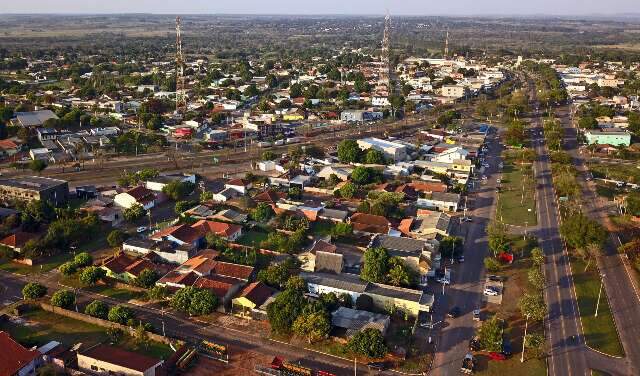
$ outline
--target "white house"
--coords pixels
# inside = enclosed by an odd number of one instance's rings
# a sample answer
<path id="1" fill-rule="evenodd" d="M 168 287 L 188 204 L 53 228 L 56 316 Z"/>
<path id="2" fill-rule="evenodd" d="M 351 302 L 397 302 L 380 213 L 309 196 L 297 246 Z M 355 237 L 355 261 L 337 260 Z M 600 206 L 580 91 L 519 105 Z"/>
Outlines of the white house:
<path id="1" fill-rule="evenodd" d="M 163 175 L 155 177 L 150 179 L 145 182 L 145 187 L 150 190 L 157 192 L 162 192 L 163 188 L 168 184 L 174 181 L 187 182 L 191 183 L 195 185 L 196 181 L 196 174 L 173 174 L 171 175 Z"/>
<path id="2" fill-rule="evenodd" d="M 405 145 L 398 143 L 390 141 L 380 139 L 376 138 L 366 138 L 364 139 L 357 140 L 358 146 L 363 150 L 374 149 L 379 151 L 384 154 L 386 158 L 393 160 L 395 162 L 402 161 L 406 160 L 407 156 L 407 149 Z"/>
<path id="3" fill-rule="evenodd" d="M 452 163 L 456 160 L 465 160 L 469 154 L 467 150 L 461 147 L 454 147 L 446 150 L 436 155 L 433 159 L 433 161 L 442 162 Z"/>
<path id="4" fill-rule="evenodd" d="M 225 188 L 229 188 L 235 190 L 239 193 L 243 195 L 247 194 L 248 190 L 252 188 L 252 184 L 249 182 L 247 182 L 242 179 L 233 179 L 225 183 Z"/>
<path id="5" fill-rule="evenodd" d="M 145 210 L 149 210 L 155 206 L 156 196 L 154 192 L 143 186 L 137 186 L 122 193 L 118 194 L 114 197 L 114 203 L 118 206 L 126 209 L 131 207 L 136 203 L 140 204 Z"/>

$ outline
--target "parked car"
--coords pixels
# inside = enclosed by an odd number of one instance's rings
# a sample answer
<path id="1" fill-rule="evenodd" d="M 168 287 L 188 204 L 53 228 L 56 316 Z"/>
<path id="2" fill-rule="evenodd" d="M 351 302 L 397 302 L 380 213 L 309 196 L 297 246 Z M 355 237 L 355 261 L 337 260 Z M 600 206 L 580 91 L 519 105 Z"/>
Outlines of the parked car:
<path id="1" fill-rule="evenodd" d="M 478 337 L 476 336 L 469 341 L 469 350 L 472 351 L 478 351 L 481 349 L 481 345 Z"/>
<path id="2" fill-rule="evenodd" d="M 445 285 L 449 285 L 451 283 L 450 280 L 444 277 L 436 279 L 437 282 Z"/>
<path id="3" fill-rule="evenodd" d="M 508 357 L 512 355 L 512 348 L 510 340 L 507 338 L 503 338 L 502 349 L 502 354 L 503 354 Z"/>
<path id="4" fill-rule="evenodd" d="M 481 315 L 480 317 L 481 311 L 478 309 L 474 310 L 473 311 L 473 320 L 476 321 L 481 321 Z"/>
<path id="5" fill-rule="evenodd" d="M 455 306 L 447 313 L 447 316 L 451 318 L 455 318 L 459 316 L 461 311 L 459 307 Z"/>
<path id="6" fill-rule="evenodd" d="M 494 282 L 502 282 L 504 280 L 503 277 L 496 275 L 489 275 L 488 274 L 487 279 Z"/>
<path id="7" fill-rule="evenodd" d="M 484 295 L 489 296 L 495 296 L 499 295 L 499 292 L 492 288 L 488 287 L 484 289 Z"/>
<path id="8" fill-rule="evenodd" d="M 367 368 L 368 366 L 369 370 L 383 371 L 387 368 L 386 362 L 369 362 L 371 363 L 367 363 Z"/>
<path id="9" fill-rule="evenodd" d="M 146 231 L 147 231 L 148 228 L 145 226 L 139 226 L 141 227 L 137 227 L 136 232 L 138 233 L 142 233 Z"/>
<path id="10" fill-rule="evenodd" d="M 462 255 L 458 257 L 457 260 L 458 263 L 464 263 L 465 258 L 464 257 L 463 255 Z"/>

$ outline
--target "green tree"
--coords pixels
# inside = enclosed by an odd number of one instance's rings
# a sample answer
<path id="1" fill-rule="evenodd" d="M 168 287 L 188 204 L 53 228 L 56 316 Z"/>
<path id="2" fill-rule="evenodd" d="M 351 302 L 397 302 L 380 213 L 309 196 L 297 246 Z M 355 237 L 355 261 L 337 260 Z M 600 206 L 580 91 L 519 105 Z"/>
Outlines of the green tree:
<path id="1" fill-rule="evenodd" d="M 271 206 L 265 203 L 259 203 L 256 207 L 251 213 L 251 217 L 258 222 L 264 223 L 268 222 L 271 217 L 273 216 L 274 212 Z"/>
<path id="2" fill-rule="evenodd" d="M 75 303 L 76 299 L 75 300 L 75 295 L 72 291 L 68 290 L 57 290 L 52 296 L 51 301 L 51 305 L 67 309 L 72 307 Z"/>
<path id="3" fill-rule="evenodd" d="M 527 293 L 520 298 L 518 302 L 519 307 L 523 316 L 529 316 L 529 319 L 536 321 L 542 321 L 547 313 L 547 308 L 541 293 L 535 293 L 531 294 Z"/>
<path id="4" fill-rule="evenodd" d="M 353 198 L 356 194 L 358 190 L 357 186 L 351 182 L 347 182 L 339 189 L 340 197 L 344 198 L 349 199 Z"/>
<path id="5" fill-rule="evenodd" d="M 29 164 L 29 168 L 33 171 L 39 174 L 44 170 L 47 166 L 46 162 L 36 159 L 37 160 L 32 160 Z"/>
<path id="6" fill-rule="evenodd" d="M 76 273 L 77 271 L 77 266 L 73 261 L 69 261 L 69 262 L 64 263 L 58 268 L 61 273 L 66 276 L 70 276 Z"/>
<path id="7" fill-rule="evenodd" d="M 272 161 L 278 158 L 278 157 L 273 151 L 269 150 L 265 151 L 261 154 L 262 160 L 268 161 Z"/>
<path id="8" fill-rule="evenodd" d="M 179 215 L 180 215 L 186 211 L 198 205 L 198 201 L 178 201 L 175 203 L 174 212 Z"/>
<path id="9" fill-rule="evenodd" d="M 98 300 L 94 300 L 89 304 L 85 307 L 85 314 L 98 318 L 107 320 L 109 312 L 109 307 L 103 302 Z"/>
<path id="10" fill-rule="evenodd" d="M 543 334 L 539 333 L 531 333 L 526 335 L 525 341 L 525 345 L 527 349 L 531 350 L 534 356 L 539 357 L 542 355 L 544 349 L 545 343 L 545 338 Z"/>
<path id="11" fill-rule="evenodd" d="M 377 329 L 371 328 L 367 328 L 360 331 L 350 338 L 346 346 L 348 350 L 354 353 L 371 358 L 381 358 L 385 356 L 388 350 L 381 332 Z"/>
<path id="12" fill-rule="evenodd" d="M 177 310 L 188 314 L 192 316 L 199 316 L 208 314 L 214 311 L 218 304 L 217 297 L 207 290 L 189 286 L 189 287 L 184 288 L 175 293 L 171 300 L 171 306 Z"/>
<path id="13" fill-rule="evenodd" d="M 278 288 L 283 288 L 288 280 L 291 276 L 295 266 L 293 259 L 289 258 L 285 261 L 277 264 L 271 265 L 269 267 L 258 272 L 257 279 L 262 282 L 270 286 Z"/>
<path id="14" fill-rule="evenodd" d="M 314 312 L 307 314 L 303 314 L 297 317 L 293 324 L 293 332 L 300 337 L 305 337 L 310 344 L 327 337 L 331 328 L 331 324 L 328 315 L 323 312 Z"/>
<path id="15" fill-rule="evenodd" d="M 454 236 L 447 236 L 442 239 L 439 249 L 442 256 L 444 257 L 451 258 L 455 257 L 463 252 L 463 238 Z"/>
<path id="16" fill-rule="evenodd" d="M 507 250 L 509 242 L 508 235 L 508 231 L 506 225 L 500 222 L 494 220 L 489 223 L 487 228 L 488 242 L 489 248 L 493 251 L 494 255 Z"/>
<path id="17" fill-rule="evenodd" d="M 374 149 L 368 149 L 365 155 L 365 163 L 368 164 L 377 164 L 379 165 L 386 164 L 386 159 L 383 153 L 378 150 Z"/>
<path id="18" fill-rule="evenodd" d="M 45 296 L 47 292 L 47 288 L 41 284 L 34 282 L 30 282 L 23 287 L 22 292 L 24 299 L 36 299 L 41 298 Z"/>
<path id="19" fill-rule="evenodd" d="M 147 295 L 151 301 L 158 301 L 163 300 L 167 297 L 169 293 L 166 287 L 162 286 L 155 286 L 153 287 L 147 291 Z"/>
<path id="20" fill-rule="evenodd" d="M 409 287 L 414 283 L 413 278 L 412 271 L 408 269 L 401 258 L 393 257 L 389 259 L 388 273 L 387 276 L 387 283 L 394 286 L 400 286 Z"/>
<path id="21" fill-rule="evenodd" d="M 361 166 L 357 166 L 352 172 L 351 176 L 351 180 L 356 184 L 360 185 L 364 185 L 372 182 L 374 175 L 372 170 L 373 169 Z"/>
<path id="22" fill-rule="evenodd" d="M 567 216 L 560 226 L 560 232 L 568 244 L 573 248 L 583 248 L 590 244 L 595 244 L 598 246 L 602 246 L 606 240 L 607 234 L 604 228 L 597 222 L 587 217 L 581 213 Z"/>
<path id="23" fill-rule="evenodd" d="M 345 163 L 358 163 L 361 159 L 362 151 L 355 140 L 346 139 L 340 142 L 337 149 L 338 155 L 340 162 Z"/>
<path id="24" fill-rule="evenodd" d="M 535 266 L 530 269 L 529 268 L 528 275 L 527 273 L 529 283 L 536 289 L 541 290 L 544 288 L 545 284 L 545 280 L 544 275 L 540 267 L 539 266 Z"/>
<path id="25" fill-rule="evenodd" d="M 362 294 L 357 297 L 355 304 L 355 308 L 359 310 L 371 311 L 373 308 L 373 300 L 369 295 L 365 294 Z"/>
<path id="26" fill-rule="evenodd" d="M 134 282 L 135 285 L 141 287 L 149 289 L 153 287 L 158 279 L 159 279 L 159 275 L 156 271 L 151 269 L 146 268 L 140 272 L 140 273 L 136 278 Z"/>
<path id="27" fill-rule="evenodd" d="M 485 321 L 478 330 L 477 334 L 478 334 L 480 344 L 482 348 L 487 351 L 491 351 L 498 352 L 502 351 L 502 329 L 501 322 L 497 316 L 494 316 L 490 319 Z"/>
<path id="28" fill-rule="evenodd" d="M 386 278 L 389 257 L 387 251 L 383 248 L 379 247 L 377 248 L 370 248 L 365 251 L 364 256 L 364 266 L 360 275 L 361 280 L 373 282 L 384 283 Z"/>
<path id="29" fill-rule="evenodd" d="M 90 266 L 85 268 L 80 272 L 79 279 L 82 283 L 88 286 L 94 286 L 98 281 L 106 276 L 106 273 L 104 269 L 94 266 Z"/>
<path id="30" fill-rule="evenodd" d="M 127 238 L 128 236 L 126 233 L 118 229 L 114 229 L 116 230 L 111 231 L 107 237 L 107 241 L 110 246 L 116 248 L 116 247 L 120 247 Z"/>
<path id="31" fill-rule="evenodd" d="M 128 208 L 123 211 L 123 216 L 126 220 L 130 222 L 134 222 L 139 219 L 145 216 L 146 215 L 146 211 L 143 207 L 143 206 L 138 203 L 134 203 L 131 207 Z"/>
<path id="32" fill-rule="evenodd" d="M 583 129 L 593 129 L 597 128 L 598 124 L 597 120 L 593 117 L 589 116 L 585 117 L 581 117 L 578 123 L 579 127 Z"/>
<path id="33" fill-rule="evenodd" d="M 342 238 L 351 236 L 353 233 L 353 228 L 351 224 L 340 222 L 338 222 L 332 227 L 331 232 L 331 236 L 337 238 Z"/>
<path id="34" fill-rule="evenodd" d="M 162 189 L 162 192 L 168 196 L 171 199 L 175 201 L 181 200 L 193 192 L 195 185 L 190 182 L 183 182 L 178 180 L 174 180 L 165 185 Z"/>
<path id="35" fill-rule="evenodd" d="M 290 334 L 294 323 L 302 312 L 307 303 L 304 295 L 304 291 L 292 283 L 287 283 L 287 287 L 284 291 L 277 295 L 273 302 L 267 306 L 267 314 L 271 329 L 274 333 L 281 334 Z"/>
<path id="36" fill-rule="evenodd" d="M 498 272 L 501 268 L 501 266 L 500 262 L 496 259 L 492 257 L 487 257 L 484 259 L 484 263 L 486 270 L 492 273 Z"/>
<path id="37" fill-rule="evenodd" d="M 544 264 L 544 254 L 541 248 L 537 247 L 531 251 L 531 258 L 534 264 L 535 265 L 540 266 Z"/>
<path id="38" fill-rule="evenodd" d="M 125 325 L 130 321 L 128 320 L 134 319 L 135 316 L 133 310 L 126 306 L 122 305 L 116 305 L 110 309 L 107 316 L 109 321 Z"/>
<path id="39" fill-rule="evenodd" d="M 92 257 L 89 253 L 85 252 L 81 252 L 75 256 L 73 261 L 76 265 L 78 267 L 83 267 L 92 265 L 93 261 Z"/>

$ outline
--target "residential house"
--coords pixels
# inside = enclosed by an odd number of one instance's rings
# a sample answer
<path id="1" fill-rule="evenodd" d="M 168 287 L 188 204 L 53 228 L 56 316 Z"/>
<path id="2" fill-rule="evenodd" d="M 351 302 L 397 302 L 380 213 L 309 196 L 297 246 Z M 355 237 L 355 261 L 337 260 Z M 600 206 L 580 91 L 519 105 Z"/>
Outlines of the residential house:
<path id="1" fill-rule="evenodd" d="M 419 210 L 417 218 L 409 218 L 403 219 L 398 227 L 398 230 L 405 235 L 415 239 L 426 240 L 449 236 L 452 224 L 450 215 L 442 212 L 423 210 Z"/>
<path id="2" fill-rule="evenodd" d="M 434 192 L 429 194 L 424 198 L 418 198 L 416 204 L 420 208 L 435 209 L 442 210 L 440 211 L 457 212 L 460 201 L 460 195 L 455 193 L 438 192 Z"/>
<path id="3" fill-rule="evenodd" d="M 202 244 L 204 238 L 204 234 L 201 229 L 195 228 L 186 224 L 182 224 L 180 225 L 172 226 L 156 232 L 149 237 L 151 240 L 160 241 L 167 240 L 180 246 L 184 246 L 195 249 L 199 248 Z"/>
<path id="4" fill-rule="evenodd" d="M 232 312 L 237 315 L 244 317 L 261 318 L 266 317 L 266 307 L 262 307 L 278 292 L 274 289 L 261 282 L 255 282 L 250 284 L 249 284 L 239 293 L 237 297 L 232 300 Z"/>
<path id="5" fill-rule="evenodd" d="M 180 264 L 185 262 L 196 253 L 197 249 L 188 245 L 182 246 L 168 240 L 157 241 L 145 238 L 130 238 L 125 241 L 122 246 L 123 251 L 144 255 L 148 255 L 152 254 L 156 256 L 161 260 L 165 262 Z"/>
<path id="6" fill-rule="evenodd" d="M 195 174 L 173 174 L 171 175 L 163 175 L 148 179 L 144 184 L 146 188 L 155 192 L 162 192 L 163 188 L 168 184 L 175 181 L 184 182 L 188 182 L 196 185 L 196 178 Z"/>
<path id="7" fill-rule="evenodd" d="M 347 181 L 352 173 L 353 169 L 352 167 L 344 166 L 324 166 L 316 175 L 316 177 L 327 180 L 332 176 L 330 175 L 334 175 L 342 181 Z"/>
<path id="8" fill-rule="evenodd" d="M 381 139 L 375 138 L 366 138 L 357 140 L 358 146 L 363 150 L 374 149 L 379 151 L 383 153 L 386 158 L 395 162 L 405 161 L 407 157 L 407 149 L 406 145 L 399 143 Z"/>
<path id="9" fill-rule="evenodd" d="M 469 90 L 466 86 L 460 85 L 443 85 L 441 89 L 441 95 L 448 98 L 452 98 L 456 99 L 465 97 L 465 96 L 469 95 Z"/>
<path id="10" fill-rule="evenodd" d="M 229 188 L 234 190 L 238 192 L 238 193 L 245 196 L 252 187 L 252 183 L 248 182 L 243 179 L 232 179 L 225 183 L 225 188 Z"/>
<path id="11" fill-rule="evenodd" d="M 140 204 L 146 211 L 154 207 L 156 202 L 157 197 L 155 193 L 149 189 L 141 185 L 130 189 L 122 193 L 118 194 L 114 197 L 114 201 L 117 206 L 127 209 L 131 207 L 135 204 Z"/>
<path id="12" fill-rule="evenodd" d="M 167 271 L 165 267 L 161 267 L 147 258 L 137 257 L 130 256 L 123 252 L 119 252 L 117 255 L 110 256 L 103 261 L 100 267 L 101 268 L 106 271 L 106 276 L 128 283 L 134 282 L 143 270 L 148 269 L 156 272 L 160 275 L 164 275 Z"/>
<path id="13" fill-rule="evenodd" d="M 359 234 L 365 234 L 369 235 L 374 234 L 388 234 L 391 228 L 391 224 L 385 217 L 381 216 L 363 213 L 354 213 L 347 221 L 352 225 L 354 233 Z"/>
<path id="14" fill-rule="evenodd" d="M 91 375 L 114 375 L 137 376 L 155 376 L 159 368 L 164 364 L 163 360 L 132 352 L 113 346 L 103 344 L 99 344 L 84 351 L 77 354 L 78 366 L 79 370 Z"/>
<path id="15" fill-rule="evenodd" d="M 333 293 L 337 295 L 346 294 L 355 302 L 360 295 L 366 294 L 372 298 L 375 309 L 386 310 L 391 306 L 395 306 L 399 310 L 416 317 L 420 311 L 430 311 L 434 301 L 433 295 L 425 293 L 421 290 L 416 290 L 363 281 L 362 281 L 358 275 L 342 273 L 343 274 L 313 273 L 303 272 L 299 274 L 307 283 L 309 293 L 318 296 L 322 294 Z"/>
<path id="16" fill-rule="evenodd" d="M 342 223 L 346 221 L 349 215 L 348 211 L 333 209 L 322 208 L 319 212 L 317 216 L 318 219 L 323 220 L 329 221 L 337 223 Z"/>
<path id="17" fill-rule="evenodd" d="M 5 157 L 10 157 L 16 154 L 21 150 L 21 146 L 19 145 L 14 141 L 9 139 L 4 139 L 6 140 L 0 140 L 0 155 L 7 156 Z"/>
<path id="18" fill-rule="evenodd" d="M 452 163 L 457 160 L 465 160 L 469 154 L 467 150 L 461 147 L 454 147 L 445 150 L 438 154 L 433 157 L 432 161 Z"/>
<path id="19" fill-rule="evenodd" d="M 241 194 L 237 189 L 233 188 L 226 188 L 221 191 L 212 193 L 212 201 L 217 202 L 226 202 L 233 199 L 234 198 Z"/>
<path id="20" fill-rule="evenodd" d="M 29 150 L 29 155 L 32 160 L 37 160 L 47 162 L 51 159 L 53 154 L 52 153 L 48 148 L 34 148 Z"/>
<path id="21" fill-rule="evenodd" d="M 30 350 L 24 347 L 17 342 L 6 332 L 0 330 L 0 348 L 2 349 L 0 352 L 0 375 L 16 376 L 36 375 L 36 369 L 41 365 L 41 354 L 36 350 Z"/>
<path id="22" fill-rule="evenodd" d="M 223 222 L 210 221 L 206 220 L 201 220 L 190 226 L 200 232 L 200 233 L 205 235 L 209 233 L 212 233 L 225 240 L 232 242 L 236 241 L 238 238 L 242 236 L 242 226 Z"/>
<path id="23" fill-rule="evenodd" d="M 7 236 L 0 240 L 0 245 L 7 247 L 18 253 L 22 253 L 22 249 L 29 240 L 36 238 L 35 234 L 20 231 L 16 231 L 16 232 Z"/>
<path id="24" fill-rule="evenodd" d="M 53 111 L 49 110 L 37 110 L 39 111 L 23 112 L 17 112 L 14 114 L 15 118 L 15 124 L 26 128 L 35 127 L 42 127 L 47 120 L 52 119 L 59 119 L 57 115 Z"/>
<path id="25" fill-rule="evenodd" d="M 345 307 L 339 307 L 338 309 L 331 313 L 331 323 L 333 327 L 342 328 L 347 329 L 347 336 L 351 336 L 365 329 L 371 328 L 379 330 L 384 337 L 390 324 L 390 316 L 384 314 L 374 313 L 362 310 L 358 310 Z"/>
<path id="26" fill-rule="evenodd" d="M 369 245 L 369 249 L 379 247 L 386 249 L 390 257 L 398 257 L 402 259 L 405 265 L 411 269 L 420 276 L 420 285 L 427 285 L 428 277 L 435 276 L 435 269 L 432 264 L 434 260 L 435 252 L 434 245 L 422 240 L 409 238 L 384 235 L 375 235 Z"/>

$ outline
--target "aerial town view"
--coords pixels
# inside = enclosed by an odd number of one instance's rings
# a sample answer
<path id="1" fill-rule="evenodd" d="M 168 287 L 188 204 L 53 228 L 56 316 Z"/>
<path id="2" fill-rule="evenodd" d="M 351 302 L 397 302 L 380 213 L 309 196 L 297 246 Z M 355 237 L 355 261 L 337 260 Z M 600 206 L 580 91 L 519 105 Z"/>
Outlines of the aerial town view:
<path id="1" fill-rule="evenodd" d="M 456 2 L 365 0 L 310 2 L 286 0 L 197 1 L 135 1 L 26 0 L 0 4 L 0 376 L 110 375 L 333 376 L 353 375 L 640 376 L 640 11 L 637 0 L 562 0 L 550 1 L 460 0 Z"/>

